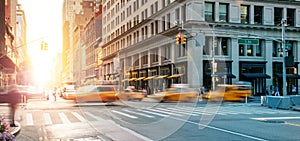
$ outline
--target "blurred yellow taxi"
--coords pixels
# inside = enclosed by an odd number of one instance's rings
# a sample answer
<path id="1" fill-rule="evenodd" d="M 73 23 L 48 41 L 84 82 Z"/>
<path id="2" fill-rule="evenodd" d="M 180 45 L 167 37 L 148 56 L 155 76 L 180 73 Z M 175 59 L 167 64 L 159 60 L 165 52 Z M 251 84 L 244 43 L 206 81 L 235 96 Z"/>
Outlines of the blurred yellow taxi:
<path id="1" fill-rule="evenodd" d="M 124 90 L 119 92 L 118 96 L 120 100 L 129 100 L 127 101 L 133 100 L 137 100 L 142 101 L 145 96 L 143 92 L 141 91 L 139 91 L 133 87 L 128 87 Z"/>
<path id="2" fill-rule="evenodd" d="M 116 101 L 119 99 L 116 91 L 116 86 L 112 85 L 87 85 L 89 86 L 85 86 L 78 89 L 76 93 L 76 101 L 79 102 L 94 102 L 98 101 L 103 102 L 111 102 Z"/>
<path id="3" fill-rule="evenodd" d="M 165 101 L 173 102 L 177 101 L 192 102 L 196 100 L 197 100 L 197 92 L 193 90 L 195 89 L 183 87 L 173 87 L 166 89 L 166 91 L 157 93 L 154 95 L 156 95 L 156 99 L 160 101 L 161 102 L 167 102 Z"/>
<path id="4" fill-rule="evenodd" d="M 247 84 L 221 84 L 219 85 L 218 85 L 215 91 L 210 91 L 204 94 L 203 94 L 202 98 L 205 98 L 214 101 L 243 101 L 247 99 L 245 98 L 251 98 L 252 96 L 252 90 L 251 85 Z"/>

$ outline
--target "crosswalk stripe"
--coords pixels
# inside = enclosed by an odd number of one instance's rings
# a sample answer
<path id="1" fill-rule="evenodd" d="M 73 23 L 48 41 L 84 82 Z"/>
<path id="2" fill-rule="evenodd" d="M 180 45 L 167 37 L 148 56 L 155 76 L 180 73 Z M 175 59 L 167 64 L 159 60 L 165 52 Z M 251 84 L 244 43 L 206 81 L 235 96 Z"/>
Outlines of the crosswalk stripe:
<path id="1" fill-rule="evenodd" d="M 25 124 L 30 125 L 34 125 L 33 120 L 33 118 L 31 113 L 26 113 L 26 119 L 27 123 Z"/>
<path id="2" fill-rule="evenodd" d="M 86 119 L 77 113 L 75 112 L 71 112 L 72 114 L 82 122 L 86 122 Z"/>
<path id="3" fill-rule="evenodd" d="M 151 114 L 156 115 L 163 117 L 168 117 L 169 115 L 162 114 L 154 112 L 148 111 L 145 109 L 137 109 L 138 111 Z"/>
<path id="4" fill-rule="evenodd" d="M 154 116 L 145 114 L 132 111 L 131 111 L 127 109 L 122 109 L 123 111 L 134 114 L 146 117 L 150 118 L 154 118 Z"/>
<path id="5" fill-rule="evenodd" d="M 156 109 L 149 109 L 151 108 L 147 109 L 148 110 L 162 113 L 170 115 L 178 116 L 182 116 L 182 115 L 174 113 L 164 111 Z"/>
<path id="6" fill-rule="evenodd" d="M 59 113 L 59 116 L 64 124 L 71 124 L 71 123 L 67 117 L 64 113 Z"/>
<path id="7" fill-rule="evenodd" d="M 187 115 L 198 116 L 198 114 L 195 114 L 191 112 L 183 111 L 179 111 L 176 109 L 171 109 L 173 110 L 166 108 L 168 109 L 161 108 L 157 108 L 157 109 L 169 112 L 174 112 L 174 113 Z"/>
<path id="8" fill-rule="evenodd" d="M 138 118 L 138 117 L 127 114 L 119 111 L 113 110 L 111 111 L 113 112 L 124 116 L 135 119 Z"/>
<path id="9" fill-rule="evenodd" d="M 44 113 L 43 116 L 44 116 L 45 124 L 47 125 L 51 125 L 52 123 L 51 117 L 49 113 Z"/>
<path id="10" fill-rule="evenodd" d="M 101 118 L 96 116 L 93 114 L 89 112 L 85 112 L 85 114 L 99 121 L 102 120 Z"/>

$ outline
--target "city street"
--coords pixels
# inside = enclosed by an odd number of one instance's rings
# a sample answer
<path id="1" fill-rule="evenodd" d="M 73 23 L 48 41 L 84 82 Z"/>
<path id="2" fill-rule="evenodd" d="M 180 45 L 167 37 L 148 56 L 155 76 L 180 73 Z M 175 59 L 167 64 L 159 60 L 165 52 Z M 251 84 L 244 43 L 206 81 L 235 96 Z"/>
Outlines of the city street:
<path id="1" fill-rule="evenodd" d="M 159 103 L 149 100 L 145 100 L 141 102 L 133 101 L 132 102 L 124 101 L 117 102 L 113 104 L 97 103 L 76 103 L 58 98 L 58 101 L 54 102 L 39 100 L 29 101 L 26 107 L 20 107 L 17 112 L 17 121 L 21 123 L 22 128 L 16 139 L 25 141 L 40 140 L 107 140 L 124 141 L 124 136 L 128 141 L 139 140 L 167 140 L 165 141 L 178 140 L 299 140 L 300 136 L 296 133 L 300 131 L 300 112 L 288 110 L 273 109 L 260 106 L 259 102 L 239 103 L 228 102 L 218 103 L 205 102 L 193 103 Z M 2 110 L 6 106 L 1 106 Z"/>

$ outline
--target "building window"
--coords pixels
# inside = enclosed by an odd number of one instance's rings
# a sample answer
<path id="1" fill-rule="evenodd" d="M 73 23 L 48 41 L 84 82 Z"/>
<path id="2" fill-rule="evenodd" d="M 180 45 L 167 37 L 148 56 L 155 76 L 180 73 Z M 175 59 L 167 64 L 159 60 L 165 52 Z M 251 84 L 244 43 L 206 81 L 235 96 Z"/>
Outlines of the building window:
<path id="1" fill-rule="evenodd" d="M 214 3 L 206 2 L 205 5 L 205 21 L 209 22 L 213 22 L 214 20 Z"/>
<path id="2" fill-rule="evenodd" d="M 254 48 L 253 50 L 253 45 L 246 45 L 247 47 L 247 56 L 253 56 Z"/>
<path id="3" fill-rule="evenodd" d="M 181 19 L 184 24 L 186 21 L 186 5 L 183 5 L 181 9 L 181 18 L 183 19 Z"/>
<path id="4" fill-rule="evenodd" d="M 239 44 L 239 56 L 245 56 L 245 49 L 244 45 Z"/>
<path id="5" fill-rule="evenodd" d="M 171 27 L 171 18 L 170 14 L 167 14 L 167 29 L 170 29 Z"/>
<path id="6" fill-rule="evenodd" d="M 152 63 L 157 62 L 158 62 L 158 48 L 156 48 L 152 50 L 151 58 L 152 62 Z"/>
<path id="7" fill-rule="evenodd" d="M 279 26 L 281 25 L 281 23 L 283 16 L 283 8 L 274 8 L 274 25 Z"/>
<path id="8" fill-rule="evenodd" d="M 247 5 L 241 5 L 240 11 L 241 15 L 241 23 L 244 24 L 249 24 L 249 15 L 250 11 L 249 10 L 249 6 Z"/>
<path id="9" fill-rule="evenodd" d="M 279 44 L 277 41 L 273 41 L 273 45 L 272 56 L 274 57 L 278 57 L 279 55 L 280 42 Z"/>
<path id="10" fill-rule="evenodd" d="M 171 50 L 170 45 L 165 45 L 163 49 L 164 53 L 164 57 L 163 55 L 164 59 L 165 60 L 169 60 L 171 58 L 170 53 L 171 55 Z"/>
<path id="11" fill-rule="evenodd" d="M 165 31 L 166 29 L 166 24 L 165 17 L 162 17 L 162 31 Z"/>
<path id="12" fill-rule="evenodd" d="M 219 21 L 222 22 L 228 22 L 228 4 L 226 4 L 220 3 L 219 6 Z"/>
<path id="13" fill-rule="evenodd" d="M 295 24 L 295 9 L 287 9 L 287 25 L 290 26 L 294 26 Z"/>
<path id="14" fill-rule="evenodd" d="M 254 24 L 262 24 L 263 12 L 263 7 L 261 6 L 254 6 Z"/>
<path id="15" fill-rule="evenodd" d="M 180 11 L 178 7 L 175 11 L 175 22 L 176 24 L 180 24 L 180 13 L 179 15 Z"/>
<path id="16" fill-rule="evenodd" d="M 206 36 L 205 39 L 205 46 L 203 46 L 203 55 L 210 55 L 212 45 L 213 41 L 213 37 L 211 36 Z"/>
<path id="17" fill-rule="evenodd" d="M 218 45 L 215 49 L 215 54 L 218 55 L 222 55 L 227 56 L 228 54 L 229 38 L 225 37 L 221 37 L 217 39 L 218 41 Z"/>

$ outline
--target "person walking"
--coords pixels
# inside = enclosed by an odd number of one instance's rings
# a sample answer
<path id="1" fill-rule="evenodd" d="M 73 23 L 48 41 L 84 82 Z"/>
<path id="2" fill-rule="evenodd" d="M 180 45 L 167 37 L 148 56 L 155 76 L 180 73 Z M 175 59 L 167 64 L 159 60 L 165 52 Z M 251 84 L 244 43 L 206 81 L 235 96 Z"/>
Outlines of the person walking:
<path id="1" fill-rule="evenodd" d="M 275 87 L 274 88 L 274 95 L 276 96 L 280 96 L 279 90 L 277 86 Z"/>
<path id="2" fill-rule="evenodd" d="M 10 116 L 11 122 L 10 126 L 12 127 L 16 127 L 15 122 L 15 113 L 17 106 L 20 101 L 21 95 L 18 90 L 17 85 L 11 85 L 10 87 L 9 85 L 8 93 L 7 93 L 9 97 L 10 101 L 9 99 L 10 103 Z"/>

